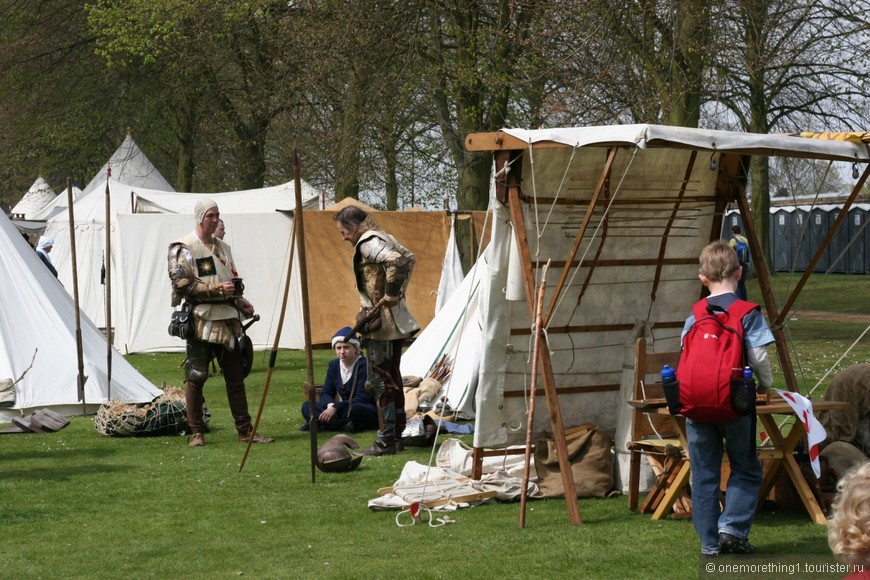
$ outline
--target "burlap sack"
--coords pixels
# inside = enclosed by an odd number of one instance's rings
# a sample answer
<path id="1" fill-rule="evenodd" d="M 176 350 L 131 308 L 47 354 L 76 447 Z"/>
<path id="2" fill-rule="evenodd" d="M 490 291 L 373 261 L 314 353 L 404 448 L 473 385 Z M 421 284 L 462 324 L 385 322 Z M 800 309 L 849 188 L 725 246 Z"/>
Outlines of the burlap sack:
<path id="1" fill-rule="evenodd" d="M 613 459 L 611 453 L 612 439 L 598 427 L 591 424 L 585 424 L 568 430 L 566 434 L 569 461 L 571 465 L 577 497 L 606 497 L 614 486 L 614 474 Z M 537 441 L 535 448 L 535 466 L 541 492 L 547 497 L 565 497 L 560 470 L 557 448 L 552 437 Z"/>

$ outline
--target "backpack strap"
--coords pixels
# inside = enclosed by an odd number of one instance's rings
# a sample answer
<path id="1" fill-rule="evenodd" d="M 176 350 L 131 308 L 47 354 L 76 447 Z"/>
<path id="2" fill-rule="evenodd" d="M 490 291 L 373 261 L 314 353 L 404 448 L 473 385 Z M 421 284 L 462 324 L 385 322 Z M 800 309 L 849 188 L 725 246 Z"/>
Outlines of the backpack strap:
<path id="1" fill-rule="evenodd" d="M 739 324 L 734 329 L 742 341 L 744 338 L 743 319 L 753 310 L 760 308 L 758 304 L 753 303 L 738 299 L 728 307 L 727 312 L 738 320 Z M 716 312 L 725 312 L 712 304 L 710 304 L 705 297 L 693 305 L 693 313 L 696 323 L 703 318 L 708 317 L 715 317 Z M 746 349 L 744 347 L 743 351 L 744 367 L 747 359 Z"/>

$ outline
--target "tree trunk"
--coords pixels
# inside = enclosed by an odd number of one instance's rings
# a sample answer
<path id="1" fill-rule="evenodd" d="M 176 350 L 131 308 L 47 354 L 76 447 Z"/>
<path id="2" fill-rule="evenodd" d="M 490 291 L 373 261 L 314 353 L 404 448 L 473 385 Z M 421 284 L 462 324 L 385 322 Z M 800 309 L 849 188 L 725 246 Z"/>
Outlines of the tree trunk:
<path id="1" fill-rule="evenodd" d="M 340 131 L 338 147 L 338 157 L 335 169 L 336 175 L 335 193 L 336 202 L 348 197 L 359 199 L 360 183 L 359 172 L 363 124 L 361 118 L 363 108 L 362 99 L 359 93 L 359 84 L 354 75 L 350 75 L 343 104 L 342 125 Z"/>

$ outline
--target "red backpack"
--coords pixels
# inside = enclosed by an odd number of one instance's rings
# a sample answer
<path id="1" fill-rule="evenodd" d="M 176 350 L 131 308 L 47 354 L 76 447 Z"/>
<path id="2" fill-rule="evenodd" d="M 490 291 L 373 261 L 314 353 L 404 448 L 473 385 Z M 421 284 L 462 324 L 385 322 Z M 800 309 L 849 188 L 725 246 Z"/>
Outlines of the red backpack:
<path id="1" fill-rule="evenodd" d="M 737 299 L 726 312 L 708 303 L 707 299 L 702 299 L 693 306 L 695 322 L 683 339 L 683 346 L 677 372 L 682 415 L 700 423 L 710 423 L 732 420 L 741 416 L 733 410 L 731 402 L 732 392 L 731 377 L 741 377 L 744 364 L 744 343 L 743 318 L 759 305 Z"/>

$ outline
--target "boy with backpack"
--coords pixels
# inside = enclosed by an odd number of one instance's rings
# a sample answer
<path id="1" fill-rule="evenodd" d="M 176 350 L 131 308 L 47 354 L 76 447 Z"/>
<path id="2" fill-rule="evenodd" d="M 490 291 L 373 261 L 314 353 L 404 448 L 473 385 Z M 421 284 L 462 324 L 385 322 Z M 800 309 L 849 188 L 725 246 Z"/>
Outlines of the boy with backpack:
<path id="1" fill-rule="evenodd" d="M 735 224 L 732 228 L 732 235 L 729 244 L 737 254 L 738 260 L 742 271 L 738 283 L 736 291 L 737 296 L 742 300 L 748 300 L 748 294 L 745 282 L 749 274 L 751 256 L 747 238 L 741 234 L 741 228 Z"/>
<path id="2" fill-rule="evenodd" d="M 758 306 L 739 299 L 735 292 L 740 275 L 740 267 L 735 250 L 726 241 L 715 241 L 701 251 L 699 278 L 711 295 L 695 304 L 681 334 L 682 352 L 677 374 L 683 414 L 686 418 L 687 442 L 692 473 L 691 490 L 694 527 L 701 541 L 701 552 L 705 557 L 720 554 L 754 554 L 756 548 L 747 541 L 756 509 L 762 478 L 761 466 L 757 456 L 756 439 L 755 392 L 751 396 L 752 406 L 748 409 L 731 406 L 732 384 L 744 385 L 742 377 L 744 367 L 749 366 L 758 378 L 759 392 L 766 393 L 772 382 L 772 373 L 765 346 L 775 341 Z M 730 464 L 731 474 L 728 480 L 724 510 L 719 503 L 722 459 L 726 450 Z"/>

